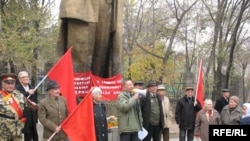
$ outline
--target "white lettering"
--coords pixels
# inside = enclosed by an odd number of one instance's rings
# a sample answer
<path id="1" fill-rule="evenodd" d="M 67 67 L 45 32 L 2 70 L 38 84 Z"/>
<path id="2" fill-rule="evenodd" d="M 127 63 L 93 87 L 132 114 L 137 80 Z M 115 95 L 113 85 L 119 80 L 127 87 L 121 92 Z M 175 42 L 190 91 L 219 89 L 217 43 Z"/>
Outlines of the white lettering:
<path id="1" fill-rule="evenodd" d="M 213 136 L 220 136 L 220 134 L 219 129 L 213 129 Z"/>
<path id="2" fill-rule="evenodd" d="M 232 136 L 231 129 L 226 129 L 226 136 Z"/>

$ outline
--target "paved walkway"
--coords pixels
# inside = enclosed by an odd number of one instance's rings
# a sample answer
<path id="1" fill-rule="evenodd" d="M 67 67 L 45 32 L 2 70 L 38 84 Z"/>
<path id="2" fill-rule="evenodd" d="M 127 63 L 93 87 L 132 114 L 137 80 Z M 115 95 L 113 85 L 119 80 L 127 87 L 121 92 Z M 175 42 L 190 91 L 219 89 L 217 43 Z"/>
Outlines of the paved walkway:
<path id="1" fill-rule="evenodd" d="M 174 120 L 171 122 L 170 131 L 170 138 L 171 136 L 170 141 L 179 141 L 178 134 L 179 136 L 179 130 L 178 126 Z M 43 132 L 43 128 L 41 124 L 38 123 L 37 126 L 39 138 L 39 141 L 43 141 L 42 136 Z M 115 136 L 114 138 L 116 138 Z"/>

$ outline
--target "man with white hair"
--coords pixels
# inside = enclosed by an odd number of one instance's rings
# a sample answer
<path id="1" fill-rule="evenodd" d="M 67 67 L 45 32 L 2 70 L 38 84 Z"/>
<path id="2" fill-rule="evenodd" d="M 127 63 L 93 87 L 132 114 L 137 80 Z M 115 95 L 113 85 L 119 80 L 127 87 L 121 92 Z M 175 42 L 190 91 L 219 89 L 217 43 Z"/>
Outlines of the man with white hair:
<path id="1" fill-rule="evenodd" d="M 102 90 L 98 87 L 92 87 L 91 90 L 91 94 L 92 92 L 94 107 L 93 105 L 94 113 L 95 129 L 96 133 L 96 137 L 97 141 L 108 141 L 108 131 L 107 124 L 106 113 L 106 109 L 105 105 L 101 102 L 102 100 Z"/>
<path id="2" fill-rule="evenodd" d="M 24 130 L 23 128 L 24 137 L 24 141 L 29 141 L 33 140 L 34 141 L 38 141 L 38 135 L 36 126 L 38 119 L 38 114 L 36 110 L 32 110 L 31 108 L 25 108 L 23 113 L 24 115 L 24 116 L 27 120 L 25 123 Z M 27 71 L 22 71 L 18 73 L 18 76 L 19 84 L 16 85 L 16 89 L 20 91 L 26 98 L 29 97 L 28 99 L 32 101 L 33 102 L 37 103 L 37 93 L 34 89 L 34 88 L 30 83 L 30 79 L 29 75 Z"/>
<path id="3" fill-rule="evenodd" d="M 213 108 L 213 104 L 211 99 L 206 99 L 204 102 L 204 108 L 199 111 L 196 118 L 194 134 L 197 139 L 200 138 L 201 138 L 202 141 L 209 141 L 209 125 L 217 125 L 221 124 L 221 118 L 219 112 L 215 109 Z"/>

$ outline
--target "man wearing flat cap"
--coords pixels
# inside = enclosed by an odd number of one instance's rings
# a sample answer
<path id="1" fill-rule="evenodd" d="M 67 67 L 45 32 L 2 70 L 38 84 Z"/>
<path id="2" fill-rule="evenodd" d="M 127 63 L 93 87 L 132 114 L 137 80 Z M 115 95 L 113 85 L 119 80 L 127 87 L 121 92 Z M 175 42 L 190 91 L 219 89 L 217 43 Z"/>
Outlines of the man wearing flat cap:
<path id="1" fill-rule="evenodd" d="M 157 94 L 161 97 L 162 101 L 162 105 L 164 117 L 164 128 L 161 132 L 161 133 L 163 140 L 164 141 L 169 141 L 170 137 L 169 134 L 169 130 L 171 123 L 172 114 L 171 107 L 169 99 L 166 95 L 166 89 L 164 85 L 163 84 L 159 84 L 161 85 L 158 85 L 157 90 Z"/>
<path id="2" fill-rule="evenodd" d="M 134 88 L 142 90 L 143 88 L 143 86 L 144 82 L 140 81 L 135 81 L 134 86 Z"/>
<path id="3" fill-rule="evenodd" d="M 192 87 L 186 87 L 185 91 L 185 95 L 181 98 L 178 101 L 176 105 L 175 114 L 175 118 L 176 122 L 179 126 L 179 137 L 180 141 L 185 141 L 187 137 L 187 141 L 193 141 L 194 137 L 194 130 L 195 126 L 196 114 L 200 109 L 201 111 L 201 106 L 198 100 L 195 101 L 194 94 L 194 88 Z"/>
<path id="4" fill-rule="evenodd" d="M 22 139 L 22 130 L 24 126 L 24 124 L 26 120 L 23 116 L 23 112 L 24 108 L 28 105 L 25 102 L 25 98 L 22 93 L 21 93 L 17 90 L 15 90 L 15 86 L 17 77 L 15 74 L 11 73 L 5 73 L 0 76 L 0 77 L 2 89 L 0 91 L 0 125 L 0 137 L 1 141 L 21 141 Z"/>
<path id="5" fill-rule="evenodd" d="M 67 139 L 67 137 L 64 131 L 62 130 L 61 129 L 60 125 L 68 115 L 68 111 L 66 103 L 66 100 L 61 96 L 60 95 L 60 91 L 58 83 L 55 81 L 50 80 L 47 84 L 46 90 L 48 93 L 48 95 L 43 99 L 39 102 L 38 118 L 44 128 L 43 136 L 44 140 L 48 140 L 54 132 L 56 133 L 54 137 L 50 140 L 53 141 L 66 141 Z"/>
<path id="6" fill-rule="evenodd" d="M 143 141 L 151 141 L 152 138 L 155 141 L 160 141 L 160 131 L 163 130 L 164 126 L 164 120 L 162 104 L 162 100 L 160 96 L 158 95 L 157 94 L 157 82 L 154 80 L 150 80 L 148 83 L 147 88 L 147 92 L 145 97 L 141 97 L 140 102 L 141 102 L 141 106 L 143 122 L 143 127 L 148 131 L 148 135 L 146 137 Z"/>
<path id="7" fill-rule="evenodd" d="M 225 88 L 225 89 L 222 90 L 222 96 L 218 99 L 216 101 L 215 107 L 214 107 L 220 114 L 222 110 L 227 104 L 228 106 L 229 102 L 230 90 Z"/>

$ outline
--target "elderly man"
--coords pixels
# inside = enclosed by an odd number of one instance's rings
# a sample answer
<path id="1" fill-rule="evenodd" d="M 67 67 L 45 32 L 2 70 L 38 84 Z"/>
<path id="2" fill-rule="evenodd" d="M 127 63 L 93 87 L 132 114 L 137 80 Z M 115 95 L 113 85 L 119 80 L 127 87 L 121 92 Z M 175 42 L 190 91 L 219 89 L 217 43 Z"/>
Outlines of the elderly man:
<path id="1" fill-rule="evenodd" d="M 141 97 L 141 105 L 143 121 L 143 127 L 148 131 L 148 135 L 146 137 L 143 141 L 151 141 L 152 138 L 153 140 L 154 141 L 160 141 L 160 136 L 159 132 L 163 129 L 164 125 L 164 121 L 162 104 L 162 100 L 158 94 L 157 96 L 157 84 L 155 80 L 150 80 L 148 83 L 147 88 L 147 92 L 145 97 Z"/>
<path id="2" fill-rule="evenodd" d="M 0 125 L 0 137 L 1 141 L 21 141 L 22 139 L 22 130 L 24 126 L 24 124 L 26 120 L 23 116 L 23 111 L 26 106 L 27 106 L 25 102 L 25 98 L 22 93 L 18 92 L 20 91 L 15 90 L 15 86 L 17 77 L 15 74 L 11 73 L 5 73 L 0 76 L 2 87 L 0 91 Z"/>
<path id="3" fill-rule="evenodd" d="M 25 108 L 24 111 L 24 116 L 27 120 L 24 127 L 23 131 L 24 135 L 24 141 L 29 141 L 33 140 L 34 141 L 38 141 L 38 134 L 36 128 L 37 119 L 38 119 L 37 111 L 29 108 Z M 18 78 L 20 83 L 16 85 L 16 89 L 20 91 L 25 97 L 29 97 L 29 101 L 30 100 L 33 102 L 37 103 L 37 94 L 35 90 L 33 88 L 30 83 L 30 79 L 28 74 L 29 73 L 25 71 L 21 71 L 20 73 L 19 71 Z"/>
<path id="4" fill-rule="evenodd" d="M 139 94 L 137 93 L 133 94 L 133 82 L 130 80 L 124 80 L 123 83 L 123 89 L 121 93 L 119 95 L 117 100 L 118 116 L 118 125 L 120 136 L 120 141 L 140 141 L 140 139 L 138 137 L 138 130 L 139 132 L 142 128 L 142 124 L 141 111 L 139 105 Z"/>
<path id="5" fill-rule="evenodd" d="M 198 100 L 195 101 L 194 92 L 194 88 L 192 87 L 186 87 L 185 94 L 182 98 L 180 98 L 176 105 L 175 114 L 175 118 L 176 122 L 179 126 L 179 141 L 185 141 L 187 137 L 187 141 L 193 141 L 194 137 L 194 130 L 195 126 L 196 114 L 200 109 L 201 111 L 201 106 Z"/>
<path id="6" fill-rule="evenodd" d="M 66 141 L 67 139 L 67 137 L 64 131 L 62 130 L 60 125 L 64 120 L 67 117 L 68 113 L 66 102 L 66 100 L 61 96 L 60 95 L 60 91 L 58 83 L 55 81 L 50 81 L 47 83 L 47 87 L 46 89 L 48 92 L 48 94 L 46 98 L 42 99 L 39 103 L 38 117 L 40 121 L 44 128 L 43 136 L 44 140 L 45 141 L 46 141 L 51 137 L 53 133 L 58 133 L 50 140 L 53 141 Z"/>
<path id="7" fill-rule="evenodd" d="M 227 104 L 228 106 L 229 101 L 230 91 L 229 89 L 223 89 L 222 92 L 222 96 L 218 99 L 216 101 L 215 107 L 214 107 L 220 114 L 222 110 Z"/>
<path id="8" fill-rule="evenodd" d="M 169 99 L 166 95 L 166 89 L 164 85 L 162 84 L 160 85 L 158 85 L 157 90 L 157 94 L 161 97 L 162 101 L 162 105 L 164 118 L 164 127 L 162 131 L 161 131 L 162 133 L 163 141 L 169 141 L 170 136 L 169 135 L 169 130 L 171 123 L 172 114 L 171 107 Z"/>

